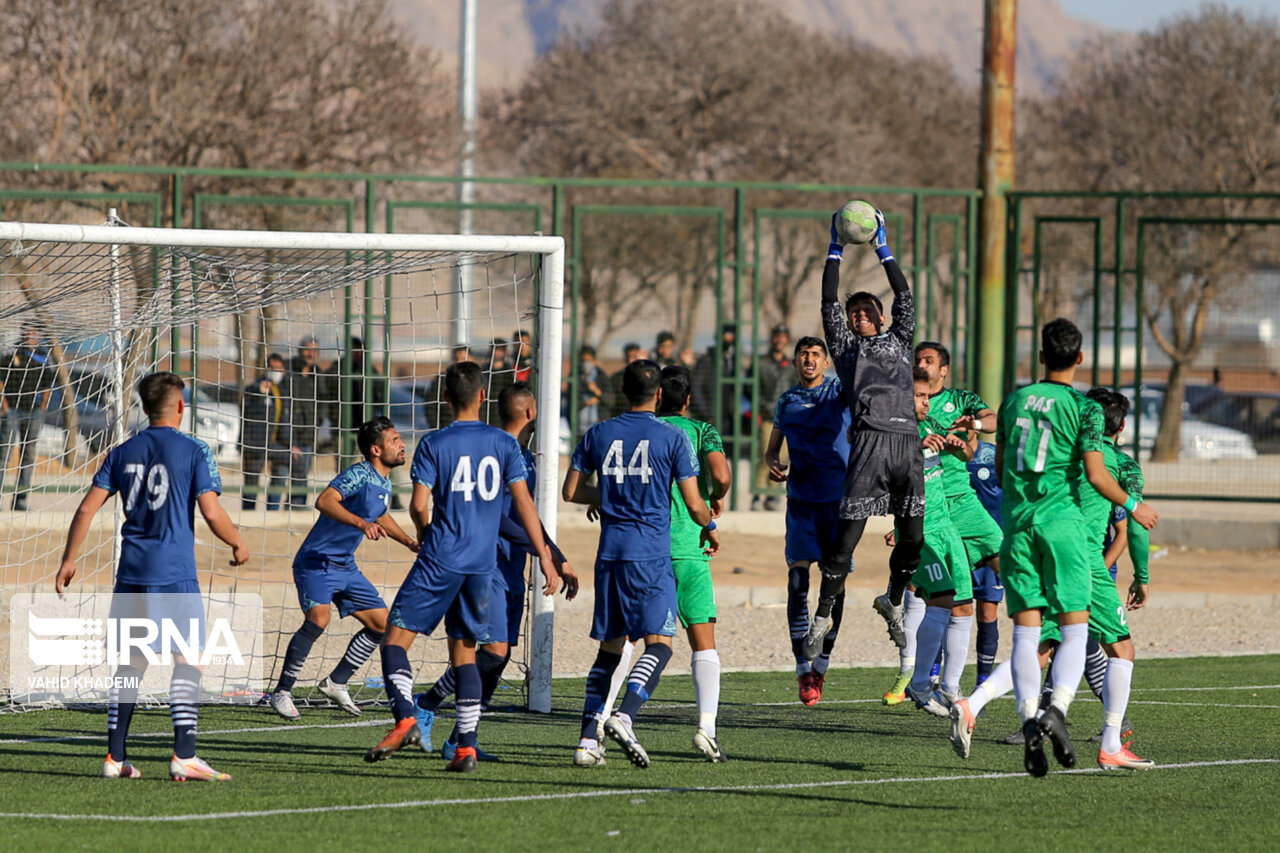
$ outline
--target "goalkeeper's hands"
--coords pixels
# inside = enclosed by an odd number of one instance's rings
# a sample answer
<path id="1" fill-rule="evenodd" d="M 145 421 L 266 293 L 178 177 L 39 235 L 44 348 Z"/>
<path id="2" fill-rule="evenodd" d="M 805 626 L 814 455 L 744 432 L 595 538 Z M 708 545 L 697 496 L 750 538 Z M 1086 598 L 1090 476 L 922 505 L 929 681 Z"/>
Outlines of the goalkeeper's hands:
<path id="1" fill-rule="evenodd" d="M 895 259 L 888 246 L 887 237 L 887 230 L 885 218 L 882 212 L 876 208 L 875 215 L 877 225 L 877 229 L 871 243 L 877 256 L 882 264 Z"/>
<path id="2" fill-rule="evenodd" d="M 843 257 L 844 244 L 840 236 L 837 226 L 837 220 L 839 215 L 839 211 L 832 214 L 830 232 L 830 243 L 828 249 L 827 259 L 841 261 Z"/>

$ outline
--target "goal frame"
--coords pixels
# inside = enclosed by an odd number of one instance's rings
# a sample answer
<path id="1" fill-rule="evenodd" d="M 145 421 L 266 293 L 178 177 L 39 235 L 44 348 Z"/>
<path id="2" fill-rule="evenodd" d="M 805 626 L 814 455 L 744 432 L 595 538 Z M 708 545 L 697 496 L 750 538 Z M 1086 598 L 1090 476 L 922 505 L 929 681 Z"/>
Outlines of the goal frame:
<path id="1" fill-rule="evenodd" d="M 539 339 L 536 343 L 538 374 L 537 400 L 541 426 L 536 431 L 535 451 L 539 466 L 535 503 L 544 526 L 552 536 L 556 536 L 559 493 L 559 425 L 561 414 L 560 379 L 563 354 L 565 240 L 561 236 L 525 235 L 391 234 L 377 233 L 228 230 L 73 225 L 0 221 L 0 241 L 53 242 L 112 246 L 113 257 L 122 245 L 183 248 L 364 251 L 425 251 L 485 254 L 537 254 L 541 258 L 537 300 Z M 550 713 L 554 630 L 554 598 L 541 595 L 535 574 L 530 615 L 528 710 Z M 116 370 L 120 371 L 122 354 L 117 344 Z M 117 440 L 123 424 L 117 424 Z"/>

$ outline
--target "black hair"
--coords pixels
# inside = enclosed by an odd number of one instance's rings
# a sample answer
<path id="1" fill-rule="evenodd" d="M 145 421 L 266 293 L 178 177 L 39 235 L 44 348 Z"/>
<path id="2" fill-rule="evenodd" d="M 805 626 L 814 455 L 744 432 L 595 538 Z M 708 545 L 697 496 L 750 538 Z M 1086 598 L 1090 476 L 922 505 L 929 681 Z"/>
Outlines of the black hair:
<path id="1" fill-rule="evenodd" d="M 1043 326 L 1041 336 L 1041 348 L 1046 368 L 1051 371 L 1067 370 L 1076 364 L 1080 354 L 1082 345 L 1082 334 L 1074 323 L 1064 318 L 1056 318 Z"/>
<path id="2" fill-rule="evenodd" d="M 926 370 L 921 367 L 917 366 L 912 369 L 913 382 L 929 382 L 929 376 Z"/>
<path id="3" fill-rule="evenodd" d="M 678 414 L 690 397 L 692 385 L 691 371 L 685 365 L 672 365 L 662 368 L 660 375 L 660 385 L 662 392 L 657 413 L 661 415 Z"/>
<path id="4" fill-rule="evenodd" d="M 804 336 L 799 339 L 796 344 L 794 350 L 794 356 L 798 356 L 802 350 L 813 347 L 817 347 L 821 349 L 825 356 L 828 352 L 825 342 L 821 339 L 813 336 Z"/>
<path id="5" fill-rule="evenodd" d="M 355 350 L 364 350 L 364 342 L 362 338 L 358 336 L 353 336 L 350 341 L 350 349 Z"/>
<path id="6" fill-rule="evenodd" d="M 592 346 L 584 343 L 580 348 L 579 353 L 580 357 L 589 356 L 593 358 L 597 358 L 597 350 Z"/>
<path id="7" fill-rule="evenodd" d="M 633 342 L 629 342 L 623 347 L 623 351 L 624 355 L 628 353 L 636 351 L 642 349 L 639 343 Z"/>
<path id="8" fill-rule="evenodd" d="M 483 387 L 483 374 L 479 365 L 471 360 L 452 364 L 447 367 L 444 377 L 444 386 L 445 396 L 449 403 L 456 408 L 464 408 L 475 402 Z"/>
<path id="9" fill-rule="evenodd" d="M 527 382 L 520 381 L 504 387 L 499 394 L 498 401 L 499 413 L 504 425 L 512 422 L 528 405 L 530 401 L 536 401 L 535 395 Z"/>
<path id="10" fill-rule="evenodd" d="M 656 338 L 656 345 L 659 346 L 666 342 L 674 342 L 675 338 L 671 331 L 661 331 Z"/>
<path id="11" fill-rule="evenodd" d="M 164 415 L 171 399 L 175 394 L 181 397 L 184 387 L 184 380 L 173 372 L 160 371 L 146 375 L 138 382 L 137 389 L 143 410 L 149 419 L 154 420 Z"/>
<path id="12" fill-rule="evenodd" d="M 859 291 L 849 295 L 846 299 L 845 304 L 845 314 L 848 315 L 856 304 L 863 302 L 871 302 L 879 313 L 883 318 L 883 308 L 881 300 L 873 294 L 867 291 Z"/>
<path id="13" fill-rule="evenodd" d="M 624 368 L 622 390 L 624 396 L 631 405 L 639 405 L 652 398 L 657 394 L 661 386 L 661 370 L 656 362 L 650 359 L 639 359 L 630 363 Z"/>
<path id="14" fill-rule="evenodd" d="M 934 350 L 938 356 L 939 365 L 943 367 L 949 367 L 951 363 L 951 355 L 949 349 L 939 342 L 933 341 L 922 341 L 915 346 L 914 351 L 914 355 L 918 358 L 922 350 Z"/>
<path id="15" fill-rule="evenodd" d="M 286 360 L 283 355 L 277 352 L 272 352 L 267 357 L 266 362 L 269 366 L 272 361 L 278 361 L 283 367 L 287 367 Z"/>
<path id="16" fill-rule="evenodd" d="M 357 428 L 356 439 L 357 446 L 363 456 L 367 460 L 372 461 L 372 448 L 381 444 L 383 434 L 387 431 L 395 428 L 393 423 L 387 416 L 377 416 L 363 423 Z"/>
<path id="17" fill-rule="evenodd" d="M 1086 396 L 1100 405 L 1103 410 L 1105 422 L 1105 436 L 1112 436 L 1119 432 L 1124 420 L 1128 416 L 1130 409 L 1130 402 L 1126 396 L 1107 387 L 1096 387 L 1089 390 Z"/>

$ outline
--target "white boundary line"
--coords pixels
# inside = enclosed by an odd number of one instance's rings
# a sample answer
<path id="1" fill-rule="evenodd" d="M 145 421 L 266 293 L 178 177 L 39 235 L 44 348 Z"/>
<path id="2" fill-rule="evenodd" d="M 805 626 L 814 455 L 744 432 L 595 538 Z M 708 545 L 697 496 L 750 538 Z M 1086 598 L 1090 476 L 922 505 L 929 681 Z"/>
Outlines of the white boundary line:
<path id="1" fill-rule="evenodd" d="M 764 791 L 799 790 L 874 785 L 998 780 L 1026 778 L 1026 773 L 1000 773 L 966 774 L 934 777 L 908 777 L 834 780 L 810 782 L 707 787 L 634 788 L 611 790 L 594 790 L 535 795 L 457 799 L 441 799 L 249 811 L 151 816 L 90 814 L 0 813 L 0 819 L 27 819 L 143 823 L 166 823 L 282 816 L 290 815 L 467 805 L 519 803 L 625 796 L 696 793 L 711 794 Z M 1152 770 L 1197 769 L 1211 767 L 1280 764 L 1280 759 L 1261 758 L 1225 760 L 1158 765 Z M 1061 772 L 1055 775 L 1082 775 L 1106 772 L 1099 768 L 1079 768 Z"/>

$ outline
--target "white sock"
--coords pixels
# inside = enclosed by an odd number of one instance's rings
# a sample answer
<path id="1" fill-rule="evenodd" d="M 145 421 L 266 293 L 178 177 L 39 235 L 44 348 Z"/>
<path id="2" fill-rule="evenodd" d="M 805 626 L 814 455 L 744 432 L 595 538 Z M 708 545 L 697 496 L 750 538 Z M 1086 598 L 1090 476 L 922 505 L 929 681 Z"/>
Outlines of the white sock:
<path id="1" fill-rule="evenodd" d="M 1109 658 L 1103 689 L 1104 719 L 1101 750 L 1107 753 L 1116 753 L 1122 748 L 1120 731 L 1129 700 L 1134 662 L 1120 658 Z"/>
<path id="2" fill-rule="evenodd" d="M 692 652 L 691 667 L 697 707 L 699 714 L 699 728 L 712 738 L 716 738 L 716 722 L 720 690 L 721 661 L 716 649 Z"/>
<path id="3" fill-rule="evenodd" d="M 1041 632 L 1040 626 L 1015 626 L 1013 632 L 1012 649 L 1010 664 L 1013 685 L 1019 716 L 1024 722 L 1035 717 L 1038 704 L 1041 680 L 1041 674 L 1038 656 L 1038 649 Z"/>
<path id="4" fill-rule="evenodd" d="M 1061 643 L 1054 654 L 1053 667 L 1053 687 L 1051 705 L 1059 709 L 1064 717 L 1084 674 L 1088 635 L 1088 623 L 1060 625 Z"/>
<path id="5" fill-rule="evenodd" d="M 622 689 L 630 672 L 632 659 L 634 651 L 634 642 L 625 642 L 621 651 L 621 659 L 614 671 L 611 680 L 608 694 L 599 719 L 607 719 L 612 712 L 617 696 Z"/>
<path id="6" fill-rule="evenodd" d="M 961 677 L 967 660 L 970 639 L 974 619 L 972 615 L 964 616 L 950 615 L 945 637 L 945 655 L 941 683 L 942 689 L 948 694 L 959 695 Z"/>
<path id="7" fill-rule="evenodd" d="M 904 605 L 905 609 L 904 624 L 906 639 L 906 646 L 900 650 L 900 675 L 905 675 L 912 672 L 915 661 L 916 635 L 925 614 L 926 606 L 923 599 L 915 595 L 909 589 L 904 592 Z"/>
<path id="8" fill-rule="evenodd" d="M 922 697 L 928 695 L 930 688 L 929 672 L 941 648 L 950 615 L 949 608 L 927 606 L 927 608 L 916 635 L 916 654 L 913 678 L 910 685 L 916 695 Z"/>
<path id="9" fill-rule="evenodd" d="M 1013 690 L 1013 682 L 1012 667 L 1010 661 L 1005 661 L 997 666 L 983 684 L 978 686 L 968 698 L 970 712 L 976 716 L 990 701 L 1005 695 Z"/>

